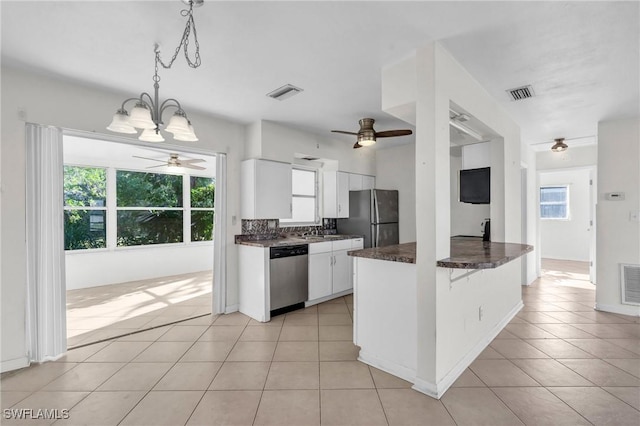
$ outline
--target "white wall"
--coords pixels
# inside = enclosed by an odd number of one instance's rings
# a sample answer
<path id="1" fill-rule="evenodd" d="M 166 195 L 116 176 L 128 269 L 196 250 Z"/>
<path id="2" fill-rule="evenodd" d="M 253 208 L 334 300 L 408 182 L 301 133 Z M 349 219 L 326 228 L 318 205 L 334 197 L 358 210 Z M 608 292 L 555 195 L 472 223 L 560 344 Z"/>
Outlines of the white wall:
<path id="1" fill-rule="evenodd" d="M 589 261 L 591 236 L 590 230 L 591 208 L 591 189 L 589 183 L 591 169 L 580 169 L 540 173 L 539 181 L 541 186 L 569 185 L 569 220 L 540 219 L 540 253 L 543 258 L 559 259 L 579 261 Z"/>
<path id="2" fill-rule="evenodd" d="M 416 191 L 415 168 L 415 143 L 403 145 L 376 150 L 376 188 L 385 189 L 394 189 L 399 191 L 399 205 L 398 209 L 399 217 L 399 242 L 402 243 L 416 241 L 416 216 L 415 197 Z"/>
<path id="3" fill-rule="evenodd" d="M 174 244 L 160 245 L 156 247 L 134 247 L 118 248 L 112 251 L 98 250 L 66 251 L 65 255 L 66 265 L 66 286 L 67 290 L 92 287 L 138 280 L 170 276 L 186 273 L 203 271 L 212 269 L 213 261 L 213 242 L 199 242 L 187 245 L 183 244 Z"/>
<path id="4" fill-rule="evenodd" d="M 526 168 L 526 193 L 521 195 L 526 198 L 526 212 L 523 212 L 523 221 L 526 213 L 526 220 L 525 227 L 522 238 L 522 243 L 533 245 L 534 250 L 523 257 L 523 261 L 526 262 L 522 285 L 530 285 L 540 276 L 540 251 L 538 233 L 538 193 L 536 152 L 529 146 L 521 143 L 521 167 Z"/>
<path id="5" fill-rule="evenodd" d="M 416 299 L 418 315 L 418 367 L 416 387 L 431 393 L 438 393 L 438 387 L 446 386 L 452 375 L 460 374 L 470 361 L 468 355 L 485 347 L 494 334 L 522 306 L 520 289 L 521 277 L 519 259 L 489 273 L 488 277 L 495 277 L 501 285 L 488 285 L 481 300 L 474 292 L 454 291 L 448 269 L 436 268 L 436 261 L 449 256 L 450 244 L 450 195 L 449 105 L 453 101 L 485 124 L 503 139 L 492 141 L 491 152 L 492 182 L 492 201 L 491 208 L 493 241 L 519 242 L 521 237 L 520 138 L 519 128 L 506 114 L 496 101 L 438 44 L 430 44 L 416 51 L 415 58 L 408 58 L 409 66 L 405 63 L 398 64 L 398 72 L 387 68 L 382 76 L 416 82 L 415 90 L 406 90 L 402 96 L 387 96 L 385 88 L 405 87 L 393 82 L 383 82 L 383 104 L 387 112 L 393 112 L 396 106 L 387 100 L 400 99 L 404 112 L 409 94 L 414 93 L 416 124 L 415 170 L 416 175 L 417 287 Z M 490 314 L 481 322 L 478 318 L 478 306 L 484 301 L 483 309 Z"/>
<path id="6" fill-rule="evenodd" d="M 450 158 L 450 189 L 451 199 L 450 203 L 451 221 L 451 236 L 462 235 L 479 236 L 483 236 L 483 229 L 481 225 L 485 218 L 490 218 L 490 204 L 477 204 L 463 203 L 459 201 L 459 172 L 462 167 L 462 157 L 452 155 Z"/>
<path id="7" fill-rule="evenodd" d="M 262 120 L 262 122 L 250 124 L 251 134 L 250 143 L 251 149 L 246 151 L 247 158 L 258 158 L 249 156 L 252 154 L 260 158 L 292 163 L 297 153 L 330 160 L 337 161 L 339 171 L 370 175 L 375 175 L 375 154 L 373 149 L 352 149 L 353 143 L 322 136 L 287 127 L 271 121 Z"/>
<path id="8" fill-rule="evenodd" d="M 597 219 L 597 246 L 596 309 L 632 315 L 640 316 L 640 307 L 622 304 L 619 267 L 620 263 L 640 265 L 640 222 L 631 220 L 630 212 L 640 212 L 640 118 L 623 120 L 600 122 L 598 126 L 598 184 Z M 608 201 L 604 195 L 611 192 L 625 192 L 625 201 Z"/>
<path id="9" fill-rule="evenodd" d="M 541 151 L 536 153 L 536 164 L 537 170 L 561 169 L 593 166 L 597 164 L 598 154 L 598 145 L 586 145 L 588 146 L 571 147 L 567 150 L 559 153 L 550 150 Z"/>
<path id="10" fill-rule="evenodd" d="M 0 273 L 2 320 L 1 352 L 2 370 L 19 367 L 27 363 L 27 354 L 25 322 L 26 293 L 25 204 L 25 121 L 93 132 L 108 133 L 104 129 L 121 103 L 131 93 L 114 93 L 9 67 L 3 65 L 1 71 L 1 148 L 2 152 L 1 179 L 2 183 L 0 225 L 2 240 L 2 269 Z M 240 159 L 244 157 L 244 140 L 245 126 L 191 111 L 188 105 L 183 105 L 187 110 L 200 139 L 195 145 L 202 151 L 227 153 L 228 190 L 227 203 L 222 213 L 230 217 L 239 215 L 239 199 Z M 227 236 L 227 306 L 237 304 L 237 255 L 234 243 L 234 235 L 240 232 L 239 220 L 234 226 L 229 219 Z M 190 147 L 194 143 L 180 143 L 174 140 L 173 144 Z"/>

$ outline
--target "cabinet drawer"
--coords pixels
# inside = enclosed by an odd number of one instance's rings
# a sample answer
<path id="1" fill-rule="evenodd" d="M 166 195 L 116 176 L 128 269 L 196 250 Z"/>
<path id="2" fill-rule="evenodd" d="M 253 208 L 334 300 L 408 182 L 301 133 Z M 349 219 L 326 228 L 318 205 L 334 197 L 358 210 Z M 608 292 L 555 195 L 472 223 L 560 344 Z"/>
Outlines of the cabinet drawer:
<path id="1" fill-rule="evenodd" d="M 311 254 L 329 252 L 333 251 L 332 250 L 332 242 L 330 241 L 326 241 L 328 242 L 324 242 L 310 243 L 308 253 Z"/>
<path id="2" fill-rule="evenodd" d="M 350 249 L 351 247 L 351 239 L 345 239 L 347 240 L 342 240 L 332 241 L 333 245 L 332 249 L 335 251 L 336 250 L 343 250 Z"/>

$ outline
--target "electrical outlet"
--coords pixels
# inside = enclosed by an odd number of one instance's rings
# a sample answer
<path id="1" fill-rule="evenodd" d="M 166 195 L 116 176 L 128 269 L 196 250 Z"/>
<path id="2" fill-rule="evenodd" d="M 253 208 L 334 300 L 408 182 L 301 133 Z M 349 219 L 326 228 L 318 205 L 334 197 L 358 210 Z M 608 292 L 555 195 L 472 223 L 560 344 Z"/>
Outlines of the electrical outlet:
<path id="1" fill-rule="evenodd" d="M 478 313 L 479 321 L 482 321 L 484 314 L 483 305 L 479 306 Z"/>

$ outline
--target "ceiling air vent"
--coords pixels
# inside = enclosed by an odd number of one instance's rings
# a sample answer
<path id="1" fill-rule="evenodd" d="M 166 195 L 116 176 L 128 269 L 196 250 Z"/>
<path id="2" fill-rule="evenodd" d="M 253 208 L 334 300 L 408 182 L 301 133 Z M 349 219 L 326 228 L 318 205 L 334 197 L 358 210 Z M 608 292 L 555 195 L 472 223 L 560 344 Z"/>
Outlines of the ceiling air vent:
<path id="1" fill-rule="evenodd" d="M 297 87 L 290 84 L 287 84 L 267 94 L 267 96 L 280 101 L 284 100 L 293 96 L 303 91 L 303 89 Z"/>
<path id="2" fill-rule="evenodd" d="M 507 90 L 512 100 L 515 101 L 526 99 L 535 96 L 532 86 L 528 85 L 512 89 Z"/>

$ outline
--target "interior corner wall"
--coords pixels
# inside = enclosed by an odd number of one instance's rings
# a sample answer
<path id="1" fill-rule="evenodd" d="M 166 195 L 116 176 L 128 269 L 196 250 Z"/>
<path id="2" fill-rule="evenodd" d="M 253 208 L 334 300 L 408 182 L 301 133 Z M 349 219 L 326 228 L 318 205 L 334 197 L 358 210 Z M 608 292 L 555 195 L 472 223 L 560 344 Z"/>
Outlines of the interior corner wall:
<path id="1" fill-rule="evenodd" d="M 597 236 L 596 253 L 596 309 L 604 311 L 640 316 L 640 307 L 622 303 L 620 276 L 620 264 L 640 265 L 640 221 L 631 217 L 634 212 L 637 218 L 640 212 L 640 118 L 602 122 L 598 123 L 598 166 L 597 181 L 598 197 L 596 211 Z M 606 193 L 622 192 L 626 195 L 623 200 L 613 201 L 606 199 Z"/>
<path id="2" fill-rule="evenodd" d="M 376 167 L 375 171 L 376 179 L 376 188 L 398 190 L 399 197 L 399 243 L 416 242 L 416 202 L 415 198 L 416 190 L 415 165 L 415 143 L 411 143 L 382 149 L 378 148 L 375 152 L 376 156 Z"/>
<path id="3" fill-rule="evenodd" d="M 448 110 L 450 101 L 460 106 L 502 137 L 491 141 L 492 188 L 491 218 L 492 222 L 492 237 L 495 241 L 514 242 L 519 243 L 521 239 L 521 174 L 520 131 L 518 126 L 476 80 L 439 44 L 435 44 L 434 66 L 435 70 L 435 94 L 437 105 L 435 128 L 439 130 L 438 137 L 444 139 L 442 149 L 446 151 L 446 159 L 437 156 L 436 160 L 447 162 L 447 170 L 437 169 L 439 185 L 447 185 L 446 209 L 441 202 L 436 205 L 438 210 L 449 218 L 449 139 Z M 521 268 L 519 258 L 502 267 L 484 272 L 487 282 L 499 280 L 500 286 L 486 286 L 484 296 L 479 300 L 472 292 L 453 291 L 461 283 L 451 284 L 449 272 L 439 267 L 436 276 L 435 294 L 437 306 L 436 383 L 446 386 L 448 378 L 466 363 L 466 355 L 485 347 L 493 333 L 521 307 Z M 436 247 L 442 244 L 449 246 L 449 235 L 444 239 L 436 234 Z M 486 314 L 482 320 L 477 316 L 480 304 Z M 418 231 L 418 241 L 426 236 Z M 453 312 L 458 320 L 450 321 Z M 417 193 L 422 192 L 418 180 Z M 444 226 L 444 222 L 436 222 L 436 226 Z M 424 161 L 423 156 L 416 161 Z"/>
<path id="4" fill-rule="evenodd" d="M 2 187 L 1 198 L 0 231 L 2 235 L 1 264 L 1 306 L 2 310 L 1 335 L 1 353 L 2 371 L 20 367 L 27 354 L 25 319 L 26 315 L 26 294 L 25 199 L 26 195 L 25 172 L 25 121 L 91 132 L 108 133 L 104 128 L 115 110 L 129 94 L 111 92 L 10 67 L 3 63 L 1 71 L 1 152 L 1 175 Z M 199 134 L 198 149 L 213 153 L 227 153 L 227 204 L 223 213 L 230 217 L 239 215 L 240 160 L 244 157 L 245 126 L 191 111 L 190 118 Z M 237 256 L 233 235 L 240 233 L 240 221 L 234 225 L 230 219 L 226 237 L 227 249 L 227 306 L 237 305 Z M 194 144 L 174 141 L 175 145 L 184 146 L 186 150 Z"/>
<path id="5" fill-rule="evenodd" d="M 526 191 L 526 200 L 527 210 L 526 215 L 527 219 L 526 228 L 526 235 L 522 243 L 532 245 L 535 249 L 526 255 L 527 268 L 525 280 L 522 284 L 529 285 L 533 283 L 540 275 L 540 248 L 538 243 L 538 211 L 539 195 L 537 177 L 537 162 L 536 153 L 530 146 L 521 144 L 521 157 L 522 165 L 526 167 L 527 184 Z"/>

